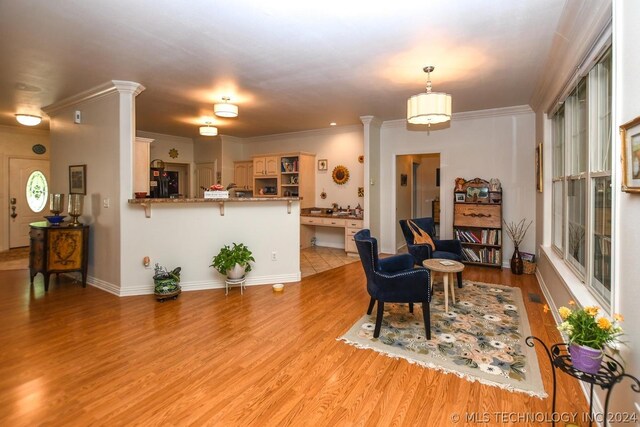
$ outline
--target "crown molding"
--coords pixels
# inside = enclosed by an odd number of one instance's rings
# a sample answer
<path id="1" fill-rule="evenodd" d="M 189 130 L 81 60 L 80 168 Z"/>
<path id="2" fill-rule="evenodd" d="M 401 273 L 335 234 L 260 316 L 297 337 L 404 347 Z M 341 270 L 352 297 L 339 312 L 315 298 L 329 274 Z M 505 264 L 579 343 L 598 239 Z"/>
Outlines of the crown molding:
<path id="1" fill-rule="evenodd" d="M 528 105 L 521 105 L 519 106 L 514 106 L 490 109 L 453 113 L 451 120 L 451 122 L 485 118 L 521 115 L 535 113 Z M 398 119 L 396 120 L 384 121 L 382 127 L 387 128 L 406 127 L 407 123 L 406 119 Z"/>
<path id="2" fill-rule="evenodd" d="M 146 138 L 154 140 L 161 140 L 174 142 L 179 143 L 193 143 L 195 139 L 191 138 L 178 136 L 151 132 L 139 130 L 136 133 L 136 137 Z"/>
<path id="3" fill-rule="evenodd" d="M 135 97 L 146 88 L 142 85 L 135 82 L 116 80 L 111 80 L 100 85 L 41 108 L 47 115 L 51 116 L 59 111 L 80 103 L 99 98 L 117 92 L 125 94 L 131 94 Z"/>
<path id="4" fill-rule="evenodd" d="M 347 125 L 343 126 L 337 126 L 329 128 L 302 131 L 286 133 L 268 135 L 246 138 L 243 140 L 246 142 L 263 142 L 281 139 L 284 137 L 303 136 L 314 135 L 331 135 L 354 131 L 358 131 L 362 132 L 363 128 L 362 125 Z"/>
<path id="5" fill-rule="evenodd" d="M 376 117 L 371 115 L 366 115 L 368 116 L 360 116 L 360 119 L 362 123 L 366 126 L 367 125 L 380 126 L 384 123 L 380 119 Z"/>
<path id="6" fill-rule="evenodd" d="M 7 132 L 23 134 L 28 135 L 33 135 L 37 134 L 43 136 L 48 137 L 50 133 L 48 129 L 26 127 L 23 125 L 0 125 L 0 132 Z"/>

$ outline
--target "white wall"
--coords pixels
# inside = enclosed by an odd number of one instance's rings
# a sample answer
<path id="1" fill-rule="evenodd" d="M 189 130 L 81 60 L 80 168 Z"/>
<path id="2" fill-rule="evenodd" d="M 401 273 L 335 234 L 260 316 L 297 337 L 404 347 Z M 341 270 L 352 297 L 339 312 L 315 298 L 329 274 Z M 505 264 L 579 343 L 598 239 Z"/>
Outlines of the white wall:
<path id="1" fill-rule="evenodd" d="M 0 185 L 0 216 L 0 251 L 7 250 L 9 246 L 9 215 L 10 209 L 9 200 L 11 196 L 9 186 L 9 158 L 13 157 L 42 159 L 49 160 L 50 156 L 49 131 L 22 127 L 0 126 L 0 181 L 3 185 Z M 42 155 L 38 155 L 33 152 L 32 147 L 36 144 L 43 144 L 47 149 L 46 153 Z"/>
<path id="2" fill-rule="evenodd" d="M 381 131 L 381 174 L 380 178 L 381 194 L 380 210 L 381 226 L 381 248 L 383 252 L 395 253 L 396 229 L 395 197 L 396 189 L 395 156 L 405 154 L 440 153 L 441 238 L 451 238 L 452 232 L 454 181 L 456 177 L 471 179 L 478 177 L 485 179 L 498 178 L 503 184 L 503 218 L 508 221 L 517 221 L 523 218 L 534 220 L 535 204 L 534 153 L 535 130 L 534 113 L 527 107 L 512 107 L 508 108 L 455 114 L 449 128 L 430 132 L 407 130 L 406 121 L 384 122 Z M 535 225 L 533 225 L 520 249 L 527 252 L 533 252 L 535 237 Z M 503 265 L 507 266 L 513 250 L 513 243 L 506 237 L 503 242 Z"/>
<path id="3" fill-rule="evenodd" d="M 617 274 L 614 281 L 614 311 L 622 313 L 625 317 L 624 326 L 627 344 L 621 352 L 626 364 L 625 369 L 636 377 L 640 377 L 640 313 L 637 306 L 640 301 L 640 287 L 637 282 L 640 275 L 640 265 L 637 254 L 640 247 L 640 194 L 621 193 L 619 184 L 614 186 L 618 190 L 614 196 L 617 203 L 618 222 L 614 227 L 614 242 L 619 242 L 614 254 L 617 259 L 614 267 Z M 617 116 L 616 127 L 640 115 L 640 78 L 640 58 L 637 53 L 640 36 L 640 27 L 637 22 L 640 18 L 640 2 L 634 1 L 614 2 L 614 44 L 614 69 L 616 70 L 614 86 L 614 98 L 616 102 Z M 640 402 L 639 395 L 630 391 L 627 384 L 622 383 L 612 397 L 614 411 L 633 411 L 633 402 Z M 614 144 L 620 149 L 620 140 L 614 134 Z M 617 168 L 616 181 L 621 182 L 620 168 Z M 613 158 L 619 158 L 614 154 Z M 636 405 L 636 411 L 640 410 Z"/>
<path id="4" fill-rule="evenodd" d="M 412 177 L 412 169 L 414 157 L 410 155 L 396 157 L 396 215 L 398 219 L 407 219 L 412 217 L 412 189 L 414 184 Z M 396 248 L 398 249 L 406 244 L 405 240 L 398 222 L 396 224 Z M 401 186 L 401 175 L 407 174 L 407 182 L 405 186 Z"/>
<path id="5" fill-rule="evenodd" d="M 98 280 L 116 284 L 120 284 L 120 225 L 119 208 L 123 201 L 120 195 L 120 180 L 132 176 L 131 170 L 122 172 L 120 165 L 119 128 L 120 124 L 119 109 L 119 93 L 115 91 L 106 95 L 84 101 L 76 102 L 50 113 L 51 167 L 51 192 L 68 194 L 68 165 L 86 164 L 86 183 L 87 193 L 84 200 L 84 210 L 80 222 L 90 225 L 88 272 L 89 280 Z M 82 124 L 74 124 L 73 119 L 75 110 L 82 111 Z M 102 208 L 103 199 L 108 199 L 110 204 L 109 208 Z"/>
<path id="6" fill-rule="evenodd" d="M 261 202 L 226 202 L 224 209 L 224 217 L 220 215 L 218 203 L 199 203 L 195 204 L 169 203 L 152 205 L 151 218 L 146 218 L 142 206 L 128 204 L 123 215 L 123 223 L 130 232 L 122 247 L 123 261 L 122 265 L 123 281 L 119 295 L 153 294 L 153 266 L 156 262 L 168 269 L 182 266 L 181 283 L 184 290 L 210 289 L 224 287 L 224 277 L 208 265 L 224 244 L 230 245 L 234 242 L 246 244 L 252 252 L 256 261 L 247 277 L 247 284 L 257 284 L 300 281 L 299 256 L 299 202 L 294 203 L 290 214 L 287 213 L 287 204 L 281 201 Z M 151 268 L 144 268 L 142 261 L 146 255 L 151 259 Z M 271 259 L 271 253 L 276 252 L 277 261 Z"/>
<path id="7" fill-rule="evenodd" d="M 439 197 L 441 188 L 436 186 L 436 169 L 440 167 L 440 159 L 438 154 L 433 155 L 424 155 L 419 158 L 420 166 L 418 169 L 418 190 L 419 194 L 418 205 L 418 217 L 433 217 L 432 201 Z"/>

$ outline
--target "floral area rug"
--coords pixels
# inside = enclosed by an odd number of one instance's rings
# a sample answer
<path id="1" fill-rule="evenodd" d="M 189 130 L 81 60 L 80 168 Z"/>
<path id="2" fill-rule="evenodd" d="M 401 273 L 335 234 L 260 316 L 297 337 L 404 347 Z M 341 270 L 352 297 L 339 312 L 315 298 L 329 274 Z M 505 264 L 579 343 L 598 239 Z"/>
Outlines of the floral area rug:
<path id="1" fill-rule="evenodd" d="M 408 304 L 386 304 L 379 339 L 373 338 L 376 310 L 370 315 L 365 315 L 340 339 L 359 348 L 375 350 L 391 357 L 402 358 L 425 367 L 456 375 L 465 379 L 524 393 L 541 398 L 546 398 L 535 350 L 525 344 L 524 339 L 531 334 L 527 316 L 519 288 L 469 281 L 465 281 L 462 289 L 456 287 L 456 305 L 449 304 L 449 313 L 444 312 L 444 295 L 442 284 L 435 284 L 431 306 L 431 340 L 426 340 L 421 304 L 415 304 L 414 314 L 409 313 Z"/>

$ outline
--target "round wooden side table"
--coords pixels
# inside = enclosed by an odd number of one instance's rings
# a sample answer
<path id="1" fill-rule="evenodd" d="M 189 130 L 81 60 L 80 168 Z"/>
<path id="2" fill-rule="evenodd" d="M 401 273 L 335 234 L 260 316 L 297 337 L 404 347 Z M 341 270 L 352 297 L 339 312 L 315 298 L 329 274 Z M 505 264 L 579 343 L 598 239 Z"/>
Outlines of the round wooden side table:
<path id="1" fill-rule="evenodd" d="M 445 312 L 448 313 L 448 291 L 451 290 L 452 303 L 455 304 L 455 296 L 454 273 L 460 272 L 464 270 L 464 264 L 457 261 L 446 259 L 428 259 L 423 261 L 423 266 L 433 272 L 439 272 L 443 273 L 445 301 Z M 431 287 L 433 282 L 433 277 L 430 278 L 432 282 Z"/>

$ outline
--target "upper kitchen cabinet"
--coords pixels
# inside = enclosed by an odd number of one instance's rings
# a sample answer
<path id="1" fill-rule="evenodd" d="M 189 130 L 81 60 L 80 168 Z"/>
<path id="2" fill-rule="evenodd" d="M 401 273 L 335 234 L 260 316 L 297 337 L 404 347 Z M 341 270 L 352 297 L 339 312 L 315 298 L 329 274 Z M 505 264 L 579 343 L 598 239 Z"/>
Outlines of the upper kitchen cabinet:
<path id="1" fill-rule="evenodd" d="M 253 158 L 253 172 L 255 177 L 259 177 L 270 176 L 276 177 L 279 172 L 279 157 L 274 155 L 268 156 L 261 156 Z"/>

